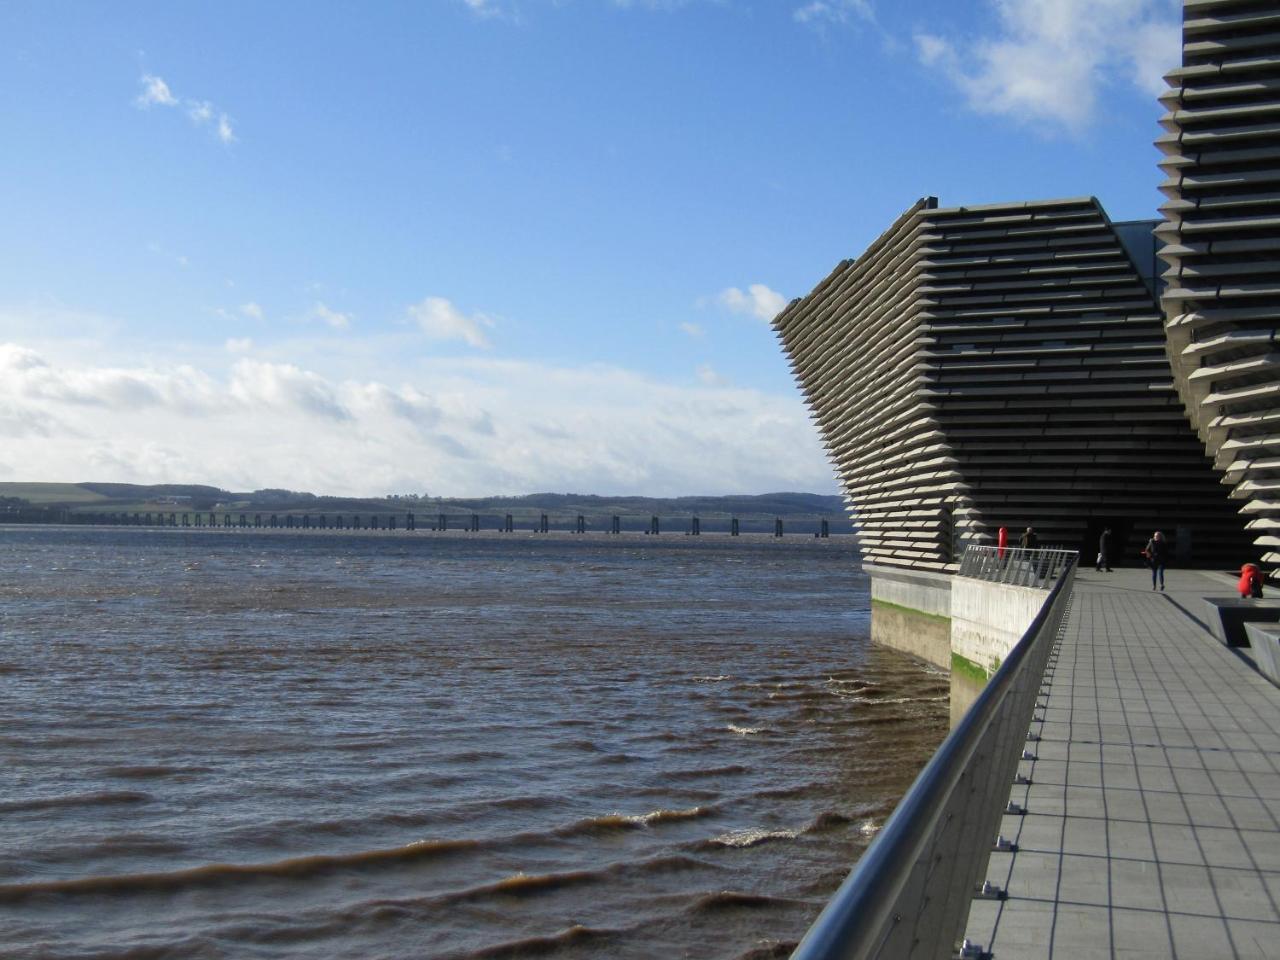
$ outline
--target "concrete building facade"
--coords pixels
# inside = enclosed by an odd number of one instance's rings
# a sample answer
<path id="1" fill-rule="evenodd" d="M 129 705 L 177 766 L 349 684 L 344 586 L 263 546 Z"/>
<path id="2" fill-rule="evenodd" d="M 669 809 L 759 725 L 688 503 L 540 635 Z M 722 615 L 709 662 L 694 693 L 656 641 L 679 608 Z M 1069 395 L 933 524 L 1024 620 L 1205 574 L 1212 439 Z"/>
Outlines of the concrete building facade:
<path id="1" fill-rule="evenodd" d="M 895 568 L 950 573 L 966 542 L 994 543 L 998 527 L 1037 529 L 1041 542 L 1080 550 L 1089 560 L 1104 526 L 1112 528 L 1114 557 L 1134 561 L 1153 529 L 1163 529 L 1182 558 L 1204 564 L 1238 564 L 1249 543 L 1242 525 L 1173 388 L 1156 289 L 1155 222 L 1113 224 L 1093 197 L 1050 201 L 941 209 L 932 197 L 913 204 L 859 259 L 843 261 L 810 295 L 792 302 L 773 322 L 842 483 L 857 528 L 864 559 L 880 575 Z"/>
<path id="2" fill-rule="evenodd" d="M 1165 76 L 1169 87 L 1161 99 L 1168 111 L 1160 121 L 1166 132 L 1156 141 L 1163 154 L 1164 223 L 1156 231 L 1164 243 L 1160 256 L 1167 264 L 1163 297 L 1168 350 L 1176 385 L 1193 426 L 1230 488 L 1230 496 L 1246 517 L 1254 541 L 1269 563 L 1280 563 L 1280 347 L 1276 344 L 1280 318 L 1280 3 L 1252 0 L 1187 0 L 1184 6 L 1182 66 Z"/>

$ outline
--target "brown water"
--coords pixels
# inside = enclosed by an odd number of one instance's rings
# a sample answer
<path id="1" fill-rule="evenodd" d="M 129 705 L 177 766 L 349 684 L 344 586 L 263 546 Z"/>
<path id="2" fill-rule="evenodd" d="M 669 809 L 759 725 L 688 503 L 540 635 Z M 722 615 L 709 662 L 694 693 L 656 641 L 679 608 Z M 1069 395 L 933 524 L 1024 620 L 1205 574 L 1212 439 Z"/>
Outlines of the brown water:
<path id="1" fill-rule="evenodd" d="M 868 642 L 868 590 L 847 540 L 331 534 L 94 530 L 0 527 L 0 956 L 37 958 L 769 957 L 787 954 L 947 731 L 947 676 Z"/>

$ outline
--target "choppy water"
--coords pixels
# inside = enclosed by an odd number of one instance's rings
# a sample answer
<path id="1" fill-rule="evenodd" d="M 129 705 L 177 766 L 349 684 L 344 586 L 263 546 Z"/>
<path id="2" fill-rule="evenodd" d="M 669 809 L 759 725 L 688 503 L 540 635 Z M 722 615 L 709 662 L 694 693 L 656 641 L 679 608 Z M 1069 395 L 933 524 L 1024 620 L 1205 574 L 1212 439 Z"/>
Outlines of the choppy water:
<path id="1" fill-rule="evenodd" d="M 848 546 L 835 541 L 687 538 L 193 533 L 0 527 L 0 952 L 6 957 L 236 958 L 769 957 L 787 954 L 947 730 L 947 676 L 868 643 L 868 589 Z"/>

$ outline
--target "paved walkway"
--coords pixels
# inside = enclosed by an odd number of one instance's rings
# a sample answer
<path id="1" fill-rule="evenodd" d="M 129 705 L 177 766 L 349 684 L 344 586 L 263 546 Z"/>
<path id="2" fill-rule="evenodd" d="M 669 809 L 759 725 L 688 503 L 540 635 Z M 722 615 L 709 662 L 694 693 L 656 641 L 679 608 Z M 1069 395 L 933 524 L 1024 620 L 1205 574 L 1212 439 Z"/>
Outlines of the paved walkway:
<path id="1" fill-rule="evenodd" d="M 1189 958 L 1280 957 L 1280 691 L 1207 633 L 1200 597 L 1233 595 L 1233 583 L 1220 575 L 1170 569 L 1165 593 L 1151 592 L 1149 571 L 1126 570 L 1107 575 L 1088 570 L 1078 573 L 1064 641 L 1046 679 L 1044 721 L 1031 726 L 1043 739 L 1027 746 L 1039 759 L 1020 764 L 1032 785 L 1014 787 L 1010 798 L 1026 808 L 1025 816 L 1005 816 L 1002 832 L 1018 845 L 1015 853 L 993 853 L 987 876 L 1009 893 L 1005 901 L 975 901 L 966 935 L 1001 960 L 1029 958 Z"/>

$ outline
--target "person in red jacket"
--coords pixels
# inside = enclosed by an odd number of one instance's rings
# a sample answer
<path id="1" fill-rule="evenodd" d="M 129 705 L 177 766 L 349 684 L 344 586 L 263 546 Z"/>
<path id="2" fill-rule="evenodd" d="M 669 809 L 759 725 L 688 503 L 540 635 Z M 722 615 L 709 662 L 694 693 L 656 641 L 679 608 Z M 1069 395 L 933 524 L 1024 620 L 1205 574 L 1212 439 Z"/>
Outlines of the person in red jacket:
<path id="1" fill-rule="evenodd" d="M 1238 583 L 1238 589 L 1242 597 L 1262 598 L 1263 577 L 1260 569 L 1256 564 L 1247 563 L 1242 566 L 1240 579 Z"/>

